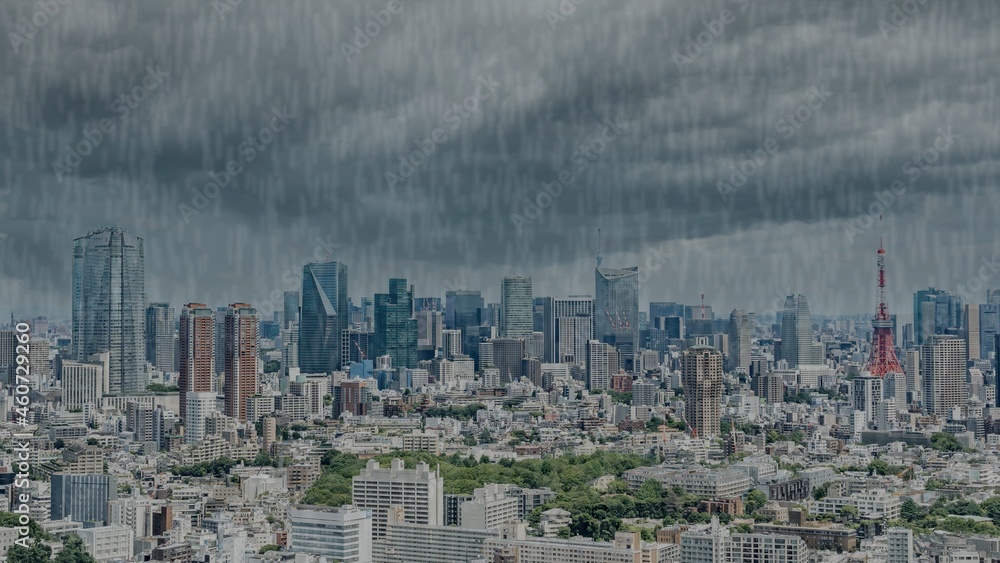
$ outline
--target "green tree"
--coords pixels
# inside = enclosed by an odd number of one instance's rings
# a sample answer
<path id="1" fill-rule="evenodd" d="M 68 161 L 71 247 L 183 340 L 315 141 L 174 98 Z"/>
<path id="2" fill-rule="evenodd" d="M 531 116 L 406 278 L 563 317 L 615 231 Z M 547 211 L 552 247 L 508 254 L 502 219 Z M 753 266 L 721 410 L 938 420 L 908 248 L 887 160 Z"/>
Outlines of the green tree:
<path id="1" fill-rule="evenodd" d="M 662 483 L 655 479 L 647 479 L 640 487 L 636 494 L 636 499 L 657 501 L 662 499 L 664 494 Z"/>
<path id="2" fill-rule="evenodd" d="M 964 449 L 960 442 L 952 435 L 944 433 L 934 433 L 931 438 L 931 447 L 934 449 L 939 451 L 952 452 L 962 451 Z"/>
<path id="3" fill-rule="evenodd" d="M 91 555 L 87 551 L 82 540 L 78 535 L 72 533 L 63 538 L 63 549 L 54 560 L 55 563 L 96 563 L 96 559 Z"/>
<path id="4" fill-rule="evenodd" d="M 647 432 L 656 432 L 659 428 L 665 422 L 661 419 L 656 417 L 651 417 L 646 423 L 645 428 Z"/>
<path id="5" fill-rule="evenodd" d="M 852 505 L 845 505 L 840 510 L 839 514 L 844 520 L 855 519 L 858 517 L 859 513 L 858 509 Z"/>
<path id="6" fill-rule="evenodd" d="M 47 545 L 36 541 L 30 547 L 26 548 L 18 544 L 13 545 L 8 549 L 7 556 L 8 563 L 50 563 L 51 559 L 51 548 Z"/>
<path id="7" fill-rule="evenodd" d="M 57 449 L 61 449 L 65 447 L 65 443 L 63 439 L 59 438 L 53 442 L 53 447 Z"/>
<path id="8" fill-rule="evenodd" d="M 751 515 L 753 514 L 767 503 L 767 498 L 765 494 L 759 490 L 754 490 L 747 494 L 747 498 L 745 505 L 746 512 Z"/>
<path id="9" fill-rule="evenodd" d="M 273 544 L 268 544 L 263 546 L 259 549 L 258 554 L 263 554 L 272 551 L 280 551 L 280 546 Z"/>

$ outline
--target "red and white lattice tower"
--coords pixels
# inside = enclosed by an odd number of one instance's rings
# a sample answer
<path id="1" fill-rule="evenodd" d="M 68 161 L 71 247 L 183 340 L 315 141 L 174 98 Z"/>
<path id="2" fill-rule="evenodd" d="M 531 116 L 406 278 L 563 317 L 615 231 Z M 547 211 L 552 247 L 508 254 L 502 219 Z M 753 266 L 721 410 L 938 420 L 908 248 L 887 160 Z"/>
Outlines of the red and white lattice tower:
<path id="1" fill-rule="evenodd" d="M 877 252 L 878 276 L 878 300 L 876 313 L 872 322 L 874 335 L 871 349 L 867 364 L 865 369 L 870 372 L 872 376 L 883 377 L 889 373 L 903 373 L 903 370 L 896 356 L 892 328 L 892 323 L 887 304 L 886 297 L 885 251 L 880 240 L 880 247 Z"/>

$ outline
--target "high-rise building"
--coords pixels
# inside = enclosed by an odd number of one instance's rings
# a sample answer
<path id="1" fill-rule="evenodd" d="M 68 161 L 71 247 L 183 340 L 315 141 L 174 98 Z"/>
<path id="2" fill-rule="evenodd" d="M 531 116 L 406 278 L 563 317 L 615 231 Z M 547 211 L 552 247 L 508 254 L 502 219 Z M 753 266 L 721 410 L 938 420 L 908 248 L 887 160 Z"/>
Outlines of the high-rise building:
<path id="1" fill-rule="evenodd" d="M 470 499 L 460 505 L 460 525 L 464 528 L 483 530 L 495 529 L 505 524 L 517 522 L 519 518 L 519 509 L 520 499 L 510 494 L 510 485 L 488 484 L 483 487 L 475 489 Z"/>
<path id="2" fill-rule="evenodd" d="M 285 291 L 283 295 L 283 309 L 282 320 L 284 328 L 290 328 L 293 324 L 297 324 L 300 320 L 299 315 L 299 307 L 300 293 L 297 291 Z"/>
<path id="3" fill-rule="evenodd" d="M 1000 333 L 1000 303 L 989 303 L 991 304 L 979 305 L 979 340 L 980 344 L 978 357 L 985 360 L 991 358 L 991 354 L 996 354 L 995 341 L 995 336 Z M 966 321 L 970 326 L 972 323 L 972 319 L 967 316 Z"/>
<path id="4" fill-rule="evenodd" d="M 375 325 L 373 351 L 374 357 L 390 355 L 394 367 L 417 368 L 417 320 L 413 318 L 412 305 L 412 293 L 408 290 L 406 279 L 392 278 L 389 282 L 389 294 L 375 294 Z"/>
<path id="5" fill-rule="evenodd" d="M 111 475 L 85 474 L 57 474 L 51 475 L 50 519 L 54 521 L 67 518 L 74 522 L 99 522 L 105 526 L 108 521 L 108 502 L 117 498 L 117 478 Z"/>
<path id="6" fill-rule="evenodd" d="M 735 310 L 730 314 L 729 329 L 729 370 L 748 372 L 750 363 L 752 323 L 748 314 L 745 310 Z"/>
<path id="7" fill-rule="evenodd" d="M 594 390 L 608 390 L 611 386 L 611 375 L 617 372 L 617 360 L 614 356 L 612 346 L 596 340 L 591 340 L 587 343 L 586 364 L 587 388 Z"/>
<path id="8" fill-rule="evenodd" d="M 820 359 L 815 352 L 813 345 L 812 321 L 809 306 L 805 295 L 800 294 L 796 295 L 789 295 L 786 299 L 781 322 L 781 341 L 782 359 L 787 361 L 789 368 L 793 369 L 802 364 L 808 365 L 821 363 Z"/>
<path id="9" fill-rule="evenodd" d="M 914 547 L 912 530 L 905 528 L 894 527 L 887 530 L 887 563 L 915 563 Z"/>
<path id="10" fill-rule="evenodd" d="M 639 312 L 638 267 L 621 268 L 623 269 L 599 267 L 595 269 L 595 294 L 594 309 L 595 339 L 616 346 L 622 357 L 622 365 L 627 367 L 631 366 L 639 347 Z"/>
<path id="11" fill-rule="evenodd" d="M 348 413 L 354 415 L 363 415 L 368 414 L 367 409 L 370 395 L 370 391 L 367 387 L 366 382 L 362 380 L 350 380 L 342 382 L 334 388 L 333 415 L 334 418 L 339 418 L 342 413 Z"/>
<path id="12" fill-rule="evenodd" d="M 554 363 L 569 363 L 577 365 L 584 365 L 587 357 L 587 344 L 594 339 L 592 331 L 593 325 L 593 317 L 588 314 L 578 314 L 574 316 L 557 317 L 556 331 L 558 339 L 557 355 Z"/>
<path id="13" fill-rule="evenodd" d="M 166 372 L 175 372 L 174 357 L 174 309 L 167 303 L 150 303 L 146 310 L 145 329 L 146 360 L 160 370 Z"/>
<path id="14" fill-rule="evenodd" d="M 507 276 L 502 279 L 500 317 L 500 336 L 506 338 L 520 338 L 529 339 L 533 331 L 533 311 L 532 278 L 520 276 Z"/>
<path id="15" fill-rule="evenodd" d="M 369 460 L 365 468 L 352 481 L 353 504 L 359 508 L 370 511 L 373 516 L 373 538 L 378 539 L 385 536 L 389 509 L 397 506 L 405 509 L 405 521 L 414 524 L 422 524 L 436 526 L 444 526 L 443 477 L 424 462 L 418 462 L 414 470 L 406 469 L 402 459 L 394 459 L 388 468 L 382 468 L 377 461 Z"/>
<path id="16" fill-rule="evenodd" d="M 184 410 L 184 444 L 199 444 L 206 436 L 206 420 L 218 412 L 217 403 L 217 394 L 213 392 L 199 391 L 186 392 L 181 406 Z"/>
<path id="17" fill-rule="evenodd" d="M 225 320 L 225 414 L 244 422 L 247 418 L 247 406 L 246 399 L 257 393 L 257 355 L 259 343 L 257 310 L 246 303 L 233 303 L 227 309 Z"/>
<path id="18" fill-rule="evenodd" d="M 480 291 L 462 290 L 446 291 L 445 306 L 445 324 L 447 328 L 461 330 L 468 326 L 477 326 L 481 324 L 484 302 Z"/>
<path id="19" fill-rule="evenodd" d="M 518 338 L 497 338 L 491 340 L 492 346 L 492 363 L 499 370 L 501 387 L 522 377 L 522 365 L 521 360 L 526 356 L 526 340 Z"/>
<path id="20" fill-rule="evenodd" d="M 228 307 L 222 306 L 216 308 L 215 315 L 215 368 L 216 374 L 222 374 L 225 369 L 225 321 Z"/>
<path id="21" fill-rule="evenodd" d="M 953 407 L 965 405 L 967 397 L 966 366 L 966 345 L 964 340 L 950 335 L 938 335 L 930 334 L 925 336 L 919 361 L 921 382 L 923 389 L 922 395 L 925 413 L 941 416 L 947 416 Z"/>
<path id="22" fill-rule="evenodd" d="M 324 556 L 333 561 L 364 563 L 372 563 L 372 512 L 347 505 L 342 507 L 312 506 L 301 506 L 289 507 L 287 511 L 290 520 L 289 549 L 295 552 Z"/>
<path id="23" fill-rule="evenodd" d="M 586 342 L 593 339 L 593 312 L 594 302 L 592 297 L 587 295 L 564 298 L 543 298 L 542 305 L 543 358 L 546 363 L 564 363 L 568 356 L 572 358 L 568 361 L 582 365 L 585 361 L 585 352 Z M 584 317 L 589 326 L 583 327 Z M 564 323 L 563 319 L 569 319 L 569 323 Z"/>
<path id="24" fill-rule="evenodd" d="M 693 435 L 704 438 L 716 437 L 720 432 L 723 383 L 722 354 L 714 348 L 706 346 L 696 346 L 686 349 L 682 356 L 682 384 L 684 391 L 684 406 L 685 420 Z"/>
<path id="25" fill-rule="evenodd" d="M 976 360 L 981 358 L 982 346 L 981 338 L 982 334 L 981 329 L 981 321 L 983 320 L 981 307 L 987 307 L 976 304 L 965 304 L 963 313 L 966 320 L 965 329 L 962 335 L 967 344 L 967 357 L 971 360 Z"/>
<path id="26" fill-rule="evenodd" d="M 853 394 L 853 403 L 855 411 L 864 412 L 865 424 L 871 423 L 875 418 L 877 405 L 882 401 L 883 395 L 883 379 L 879 377 L 864 376 L 855 378 L 852 382 Z"/>
<path id="27" fill-rule="evenodd" d="M 963 312 L 963 302 L 961 297 L 933 288 L 917 291 L 914 295 L 914 340 L 916 345 L 921 345 L 927 336 L 935 334 L 943 334 L 950 329 L 960 331 L 964 329 Z"/>
<path id="28" fill-rule="evenodd" d="M 187 303 L 182 310 L 179 331 L 179 374 L 178 381 L 180 418 L 186 423 L 187 393 L 213 392 L 212 385 L 215 370 L 215 318 L 212 310 L 203 303 Z"/>
<path id="29" fill-rule="evenodd" d="M 143 240 L 115 226 L 90 232 L 86 236 L 75 239 L 72 274 L 72 329 L 71 356 L 78 361 L 83 361 L 91 355 L 104 351 L 110 351 L 109 376 L 109 394 L 143 393 L 146 388 L 145 365 L 145 318 L 146 298 L 144 286 L 144 263 Z"/>
<path id="30" fill-rule="evenodd" d="M 298 358 L 299 368 L 306 373 L 330 373 L 341 367 L 341 332 L 349 327 L 348 308 L 348 267 L 338 261 L 304 264 L 301 299 L 302 303 L 299 319 Z"/>
<path id="31" fill-rule="evenodd" d="M 442 331 L 442 341 L 443 357 L 450 359 L 463 353 L 462 340 L 462 331 L 455 329 L 447 329 Z"/>
<path id="32" fill-rule="evenodd" d="M 674 302 L 650 302 L 649 307 L 649 316 L 650 322 L 657 317 L 680 317 L 682 320 L 685 316 L 685 306 L 682 304 Z"/>
<path id="33" fill-rule="evenodd" d="M 444 316 L 441 311 L 430 309 L 423 309 L 416 313 L 418 337 L 418 347 L 427 347 L 434 350 L 442 346 L 443 332 L 443 320 Z"/>

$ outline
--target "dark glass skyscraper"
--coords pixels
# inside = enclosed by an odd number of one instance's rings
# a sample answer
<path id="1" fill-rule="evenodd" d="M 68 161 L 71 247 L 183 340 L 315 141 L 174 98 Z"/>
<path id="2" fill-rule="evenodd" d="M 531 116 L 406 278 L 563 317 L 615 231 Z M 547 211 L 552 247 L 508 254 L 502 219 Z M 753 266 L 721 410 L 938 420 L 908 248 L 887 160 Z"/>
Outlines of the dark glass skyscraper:
<path id="1" fill-rule="evenodd" d="M 948 329 L 954 329 L 956 332 L 964 328 L 963 315 L 963 302 L 961 297 L 933 288 L 917 291 L 914 295 L 914 343 L 920 346 L 928 336 L 935 334 L 945 334 Z"/>
<path id="2" fill-rule="evenodd" d="M 299 320 L 298 363 L 302 373 L 329 373 L 341 367 L 341 332 L 349 327 L 348 306 L 348 269 L 342 262 L 327 262 L 306 264 L 303 268 L 302 302 Z"/>
<path id="3" fill-rule="evenodd" d="M 417 368 L 417 322 L 412 313 L 412 295 L 408 289 L 406 279 L 392 278 L 389 282 L 389 294 L 375 294 L 374 317 L 374 332 L 373 353 L 375 357 L 388 354 L 392 359 L 392 367 L 396 367 Z"/>
<path id="4" fill-rule="evenodd" d="M 84 361 L 93 354 L 109 350 L 109 394 L 143 393 L 146 387 L 145 370 L 146 353 L 145 340 L 145 319 L 146 297 L 144 289 L 144 263 L 143 240 L 117 227 L 99 229 L 75 240 L 72 273 L 72 357 L 78 361 Z"/>
<path id="5" fill-rule="evenodd" d="M 284 327 L 288 328 L 299 321 L 299 302 L 300 294 L 296 291 L 286 291 L 283 295 L 283 319 Z"/>
<path id="6" fill-rule="evenodd" d="M 595 339 L 617 346 L 624 357 L 623 364 L 628 365 L 628 361 L 635 355 L 639 342 L 639 325 L 638 266 L 620 269 L 600 267 L 595 270 L 595 296 L 594 309 Z"/>

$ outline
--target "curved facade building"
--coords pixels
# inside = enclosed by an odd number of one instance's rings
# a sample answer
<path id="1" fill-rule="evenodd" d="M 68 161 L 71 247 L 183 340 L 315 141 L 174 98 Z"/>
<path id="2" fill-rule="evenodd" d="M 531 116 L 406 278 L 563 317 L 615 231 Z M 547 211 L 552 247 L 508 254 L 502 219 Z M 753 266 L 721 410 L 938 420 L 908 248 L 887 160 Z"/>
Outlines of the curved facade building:
<path id="1" fill-rule="evenodd" d="M 143 240 L 117 227 L 98 229 L 74 240 L 72 276 L 72 334 L 71 353 L 74 360 L 84 361 L 92 355 L 105 351 L 109 352 L 108 393 L 115 395 L 145 392 L 146 385 L 145 370 L 146 352 L 145 339 L 145 320 L 146 298 L 144 287 L 144 261 Z"/>

